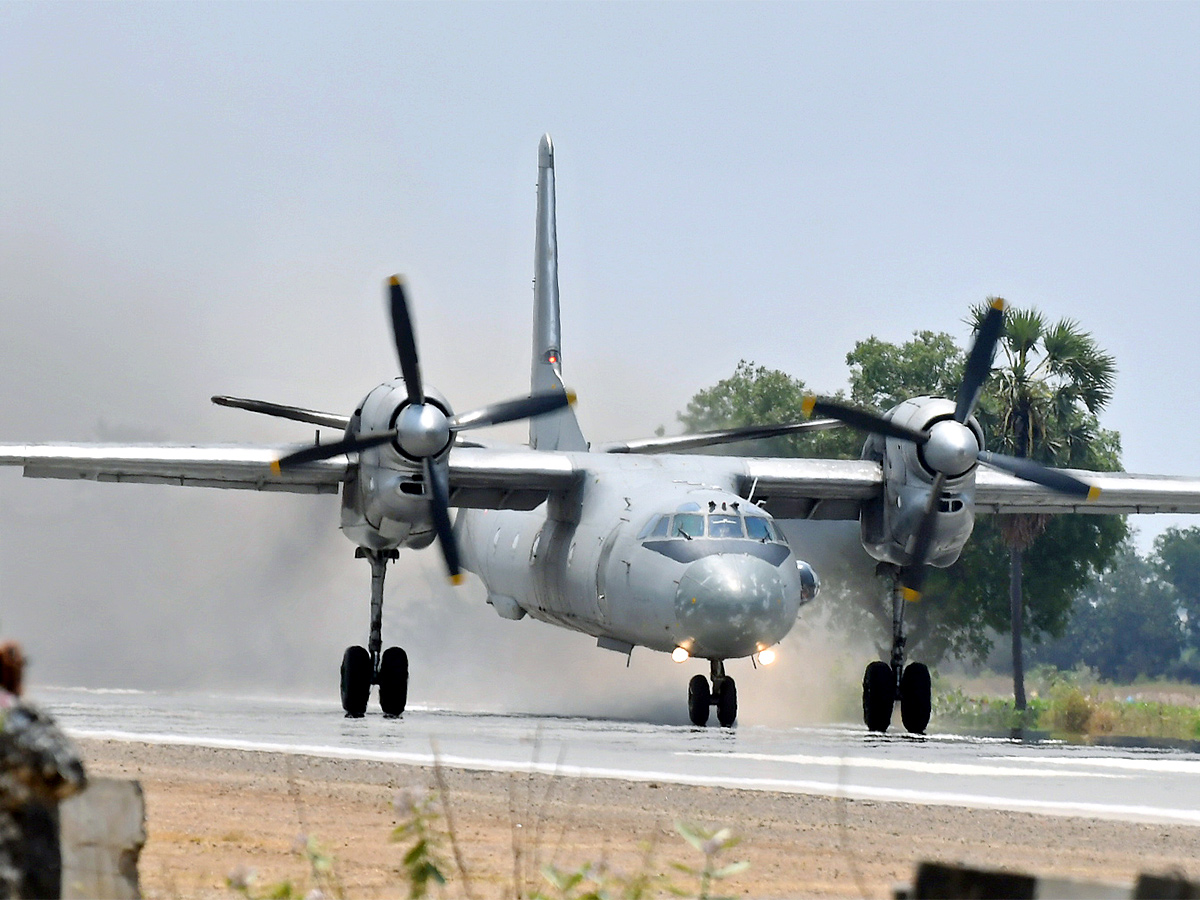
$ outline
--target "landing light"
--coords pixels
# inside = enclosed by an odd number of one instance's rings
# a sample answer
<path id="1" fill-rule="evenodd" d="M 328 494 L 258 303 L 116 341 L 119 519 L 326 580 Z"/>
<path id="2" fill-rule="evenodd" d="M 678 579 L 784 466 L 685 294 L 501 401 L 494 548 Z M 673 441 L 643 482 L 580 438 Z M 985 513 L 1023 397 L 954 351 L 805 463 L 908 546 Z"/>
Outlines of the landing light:
<path id="1" fill-rule="evenodd" d="M 671 655 L 672 660 L 677 663 L 682 663 L 689 659 L 690 655 L 686 649 L 682 647 L 676 647 L 673 651 Z"/>
<path id="2" fill-rule="evenodd" d="M 757 656 L 758 663 L 764 666 L 770 666 L 776 659 L 776 652 L 772 649 L 766 649 L 759 652 Z"/>

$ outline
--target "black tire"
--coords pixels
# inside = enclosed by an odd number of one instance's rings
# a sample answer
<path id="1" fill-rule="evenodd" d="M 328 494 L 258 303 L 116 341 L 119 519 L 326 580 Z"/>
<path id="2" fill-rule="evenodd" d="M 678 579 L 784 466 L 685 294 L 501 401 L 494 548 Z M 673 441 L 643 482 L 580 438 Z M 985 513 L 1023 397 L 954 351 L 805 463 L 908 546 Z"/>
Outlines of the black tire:
<path id="1" fill-rule="evenodd" d="M 404 712 L 406 704 L 408 683 L 408 658 L 405 651 L 398 647 L 390 647 L 383 652 L 377 680 L 379 687 L 379 703 L 384 714 L 388 716 L 398 716 Z"/>
<path id="2" fill-rule="evenodd" d="M 365 713 L 374 672 L 370 655 L 366 649 L 360 646 L 351 646 L 345 651 L 341 666 L 341 693 L 342 705 L 348 717 L 362 717 Z"/>
<path id="3" fill-rule="evenodd" d="M 922 663 L 912 663 L 904 669 L 900 683 L 900 699 L 902 720 L 907 731 L 913 734 L 925 734 L 931 715 L 931 680 L 928 668 Z"/>
<path id="4" fill-rule="evenodd" d="M 890 665 L 881 661 L 874 661 L 868 665 L 864 673 L 862 699 L 863 705 L 864 721 L 869 731 L 881 733 L 885 733 L 890 725 L 892 713 L 896 698 L 896 682 Z"/>
<path id="5" fill-rule="evenodd" d="M 737 692 L 735 683 L 732 678 L 726 677 L 722 682 L 717 698 L 717 716 L 719 725 L 727 728 L 733 725 L 737 717 Z"/>
<path id="6" fill-rule="evenodd" d="M 688 688 L 688 704 L 689 718 L 694 725 L 702 727 L 707 725 L 711 702 L 711 694 L 708 681 L 704 675 L 696 675 L 690 680 Z"/>

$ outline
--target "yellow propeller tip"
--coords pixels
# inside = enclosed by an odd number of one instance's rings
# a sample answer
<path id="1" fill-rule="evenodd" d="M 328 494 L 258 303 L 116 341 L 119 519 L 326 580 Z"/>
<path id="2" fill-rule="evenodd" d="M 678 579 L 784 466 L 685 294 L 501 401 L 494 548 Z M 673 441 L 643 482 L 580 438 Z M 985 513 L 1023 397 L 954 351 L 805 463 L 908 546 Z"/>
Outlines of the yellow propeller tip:
<path id="1" fill-rule="evenodd" d="M 1005 299 L 998 297 L 992 299 L 990 304 L 991 308 L 1002 311 L 1005 309 L 1006 305 Z"/>
<path id="2" fill-rule="evenodd" d="M 1101 494 L 1101 489 L 1096 486 L 1090 486 L 1087 496 L 1087 501 L 1092 502 L 1098 499 Z"/>
<path id="3" fill-rule="evenodd" d="M 397 286 L 401 284 L 403 279 L 398 275 L 392 275 L 389 280 L 389 284 L 392 286 Z"/>
<path id="4" fill-rule="evenodd" d="M 576 392 L 569 390 L 566 393 L 568 405 L 573 405 L 577 402 L 577 397 Z"/>
<path id="5" fill-rule="evenodd" d="M 450 575 L 449 578 L 450 583 L 455 586 L 458 586 L 464 583 L 466 577 L 461 573 L 458 574 Z"/>
<path id="6" fill-rule="evenodd" d="M 801 402 L 801 410 L 805 417 L 811 417 L 816 403 L 817 398 L 813 395 L 806 395 Z"/>
<path id="7" fill-rule="evenodd" d="M 270 463 L 270 469 L 273 475 L 278 476 L 281 474 L 281 468 L 279 460 L 275 460 Z"/>
<path id="8" fill-rule="evenodd" d="M 921 598 L 921 592 L 904 586 L 902 589 L 902 595 L 905 600 L 909 602 L 918 602 Z"/>

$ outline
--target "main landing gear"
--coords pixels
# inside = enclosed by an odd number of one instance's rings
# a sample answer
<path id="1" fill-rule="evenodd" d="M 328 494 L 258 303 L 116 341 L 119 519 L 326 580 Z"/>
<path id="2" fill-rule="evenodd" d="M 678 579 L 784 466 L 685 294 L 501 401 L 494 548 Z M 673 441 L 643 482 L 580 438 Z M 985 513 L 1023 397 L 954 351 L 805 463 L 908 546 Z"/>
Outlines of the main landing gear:
<path id="1" fill-rule="evenodd" d="M 723 660 L 710 660 L 711 672 L 711 689 L 708 679 L 698 674 L 691 679 L 688 688 L 688 707 L 690 720 L 695 726 L 707 726 L 711 707 L 716 706 L 718 722 L 723 727 L 731 727 L 737 718 L 737 695 L 735 681 L 725 674 Z"/>
<path id="2" fill-rule="evenodd" d="M 867 666 L 863 680 L 862 700 L 865 725 L 870 731 L 884 733 L 889 728 L 896 701 L 900 702 L 902 723 L 911 734 L 925 734 L 931 714 L 931 680 L 928 668 L 920 663 L 911 663 L 905 666 L 905 650 L 906 636 L 904 623 L 905 601 L 897 570 L 892 576 L 891 595 L 893 618 L 893 628 L 891 662 L 874 661 Z"/>
<path id="3" fill-rule="evenodd" d="M 387 563 L 399 557 L 396 549 L 380 551 L 358 548 L 355 558 L 365 558 L 370 562 L 372 570 L 371 622 L 368 649 L 356 645 L 346 649 L 341 666 L 341 693 L 342 705 L 348 717 L 358 718 L 365 714 L 372 684 L 378 684 L 380 707 L 386 716 L 397 716 L 404 712 L 407 697 L 408 677 L 408 660 L 406 652 L 397 646 L 382 650 L 382 621 L 384 581 Z"/>

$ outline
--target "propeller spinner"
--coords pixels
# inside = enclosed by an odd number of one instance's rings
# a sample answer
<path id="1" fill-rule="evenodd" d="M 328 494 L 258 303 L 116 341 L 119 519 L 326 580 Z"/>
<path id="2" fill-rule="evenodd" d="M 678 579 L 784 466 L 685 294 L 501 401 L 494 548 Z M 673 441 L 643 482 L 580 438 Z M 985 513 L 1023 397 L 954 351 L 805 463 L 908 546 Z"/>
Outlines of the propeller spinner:
<path id="1" fill-rule="evenodd" d="M 885 417 L 831 400 L 811 396 L 804 399 L 802 408 L 807 416 L 817 414 L 838 420 L 862 431 L 913 442 L 921 448 L 924 460 L 935 473 L 927 502 L 913 540 L 910 563 L 900 575 L 906 599 L 920 599 L 936 528 L 939 500 L 948 479 L 962 476 L 980 463 L 1065 494 L 1091 500 L 1099 496 L 1100 490 L 1061 470 L 1050 468 L 1028 459 L 990 452 L 983 449 L 967 423 L 977 407 L 983 386 L 990 373 L 995 352 L 1004 324 L 1004 301 L 998 298 L 992 301 L 981 323 L 965 364 L 953 418 L 937 420 L 927 429 L 918 431 L 893 422 Z"/>
<path id="2" fill-rule="evenodd" d="M 393 335 L 408 401 L 401 409 L 391 429 L 351 435 L 337 442 L 306 447 L 282 457 L 271 465 L 273 472 L 393 442 L 407 458 L 423 464 L 434 526 L 451 581 L 456 584 L 463 580 L 458 550 L 449 515 L 449 470 L 444 454 L 457 432 L 544 415 L 575 402 L 574 392 L 546 392 L 496 403 L 464 414 L 449 416 L 438 406 L 426 401 L 412 320 L 403 280 L 397 275 L 389 280 L 389 296 Z"/>

